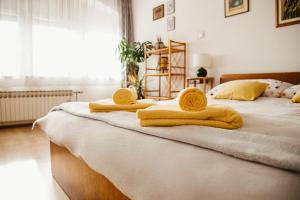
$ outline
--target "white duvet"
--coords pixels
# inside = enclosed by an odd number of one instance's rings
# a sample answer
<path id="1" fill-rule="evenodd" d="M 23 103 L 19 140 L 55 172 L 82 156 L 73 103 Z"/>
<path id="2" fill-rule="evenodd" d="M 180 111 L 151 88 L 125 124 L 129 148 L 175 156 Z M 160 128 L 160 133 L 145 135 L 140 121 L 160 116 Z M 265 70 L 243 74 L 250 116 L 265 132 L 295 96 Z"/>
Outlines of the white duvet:
<path id="1" fill-rule="evenodd" d="M 208 99 L 210 104 L 223 104 L 230 105 L 241 113 L 245 123 L 243 128 L 236 130 L 227 130 L 215 128 L 195 126 L 187 126 L 160 128 L 156 127 L 140 128 L 134 113 L 119 112 L 113 113 L 89 113 L 86 103 L 68 103 L 62 105 L 37 122 L 53 142 L 66 147 L 75 155 L 82 158 L 94 169 L 107 177 L 122 191 L 132 199 L 194 199 L 206 197 L 211 198 L 219 193 L 212 192 L 215 188 L 233 185 L 237 186 L 241 184 L 235 181 L 229 184 L 221 181 L 227 181 L 233 178 L 227 175 L 225 170 L 233 166 L 236 168 L 234 177 L 240 172 L 244 171 L 244 176 L 249 176 L 248 166 L 260 172 L 268 169 L 268 173 L 276 172 L 273 176 L 278 178 L 276 187 L 280 186 L 279 182 L 283 177 L 290 177 L 287 182 L 292 181 L 293 185 L 300 186 L 299 174 L 277 169 L 278 168 L 300 171 L 300 105 L 292 104 L 286 99 L 278 98 L 259 98 L 256 102 L 245 102 Z M 204 191 L 203 179 L 206 173 L 218 181 Z M 289 191 L 288 195 L 299 197 L 299 193 Z M 252 163 L 244 160 L 259 162 L 273 167 Z M 273 188 L 278 191 L 283 190 L 281 194 L 287 194 L 282 185 L 281 189 Z M 176 103 L 175 100 L 163 103 L 171 104 Z M 197 173 L 201 175 L 201 179 L 197 179 Z M 225 172 L 218 176 L 220 170 Z M 241 159 L 226 156 L 230 155 Z M 246 186 L 243 190 L 250 189 Z M 258 187 L 262 183 L 256 183 Z M 227 199 L 225 194 L 222 198 Z M 180 192 L 176 187 L 181 188 Z M 275 199 L 281 196 L 276 195 Z M 254 175 L 250 171 L 250 176 Z"/>

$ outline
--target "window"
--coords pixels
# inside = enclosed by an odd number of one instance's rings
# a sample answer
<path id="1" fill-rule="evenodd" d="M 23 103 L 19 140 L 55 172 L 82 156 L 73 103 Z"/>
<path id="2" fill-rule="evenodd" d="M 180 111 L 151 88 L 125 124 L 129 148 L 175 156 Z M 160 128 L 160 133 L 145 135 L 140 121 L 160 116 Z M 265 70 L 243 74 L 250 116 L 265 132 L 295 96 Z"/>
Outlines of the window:
<path id="1" fill-rule="evenodd" d="M 18 28 L 17 23 L 13 22 L 5 21 L 0 21 L 0 68 L 1 68 L 0 72 L 0 76 L 16 76 L 20 75 L 21 70 L 20 69 L 20 51 Z"/>
<path id="2" fill-rule="evenodd" d="M 10 12 L 0 10 L 0 52 L 0 79 L 5 77 L 24 78 L 39 78 L 37 77 L 48 78 L 80 79 L 99 80 L 121 80 L 121 68 L 116 51 L 117 45 L 120 40 L 119 21 L 119 15 L 116 8 L 116 5 L 108 5 L 108 1 L 92 0 L 70 0 L 68 6 L 65 1 L 50 1 L 46 4 L 42 4 L 46 1 L 25 1 L 29 4 L 22 2 L 22 6 L 24 6 L 25 13 L 21 13 L 20 9 L 9 6 Z M 109 3 L 113 4 L 115 1 Z"/>

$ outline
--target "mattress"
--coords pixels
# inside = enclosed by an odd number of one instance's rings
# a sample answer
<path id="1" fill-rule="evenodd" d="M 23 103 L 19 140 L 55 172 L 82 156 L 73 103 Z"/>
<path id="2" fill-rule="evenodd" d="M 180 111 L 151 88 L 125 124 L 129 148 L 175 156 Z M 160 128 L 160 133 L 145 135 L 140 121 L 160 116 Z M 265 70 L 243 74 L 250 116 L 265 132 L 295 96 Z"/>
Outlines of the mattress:
<path id="1" fill-rule="evenodd" d="M 91 168 L 107 177 L 122 192 L 131 199 L 251 199 L 300 199 L 300 174 L 295 172 L 237 158 L 209 149 L 185 143 L 138 132 L 133 130 L 115 126 L 105 122 L 77 116 L 60 110 L 48 114 L 37 122 L 48 136 L 52 142 L 67 148 L 76 156 L 82 158 Z M 259 131 L 263 134 L 274 136 L 285 136 L 293 139 L 295 143 L 300 144 L 300 125 L 293 123 L 300 120 L 300 105 L 290 103 L 289 99 L 279 98 L 260 98 L 253 102 L 247 102 L 209 99 L 209 104 L 223 104 L 231 106 L 237 110 L 243 115 L 251 115 L 253 120 L 246 122 L 241 131 Z M 286 124 L 288 131 L 276 131 L 277 127 L 272 130 L 259 128 L 260 124 L 264 124 L 263 117 L 281 121 L 281 130 L 285 130 L 282 124 Z M 203 127 L 197 127 L 199 131 L 214 132 L 215 128 Z M 176 104 L 176 100 L 161 102 L 159 104 Z M 186 132 L 194 128 L 191 126 L 186 126 Z"/>

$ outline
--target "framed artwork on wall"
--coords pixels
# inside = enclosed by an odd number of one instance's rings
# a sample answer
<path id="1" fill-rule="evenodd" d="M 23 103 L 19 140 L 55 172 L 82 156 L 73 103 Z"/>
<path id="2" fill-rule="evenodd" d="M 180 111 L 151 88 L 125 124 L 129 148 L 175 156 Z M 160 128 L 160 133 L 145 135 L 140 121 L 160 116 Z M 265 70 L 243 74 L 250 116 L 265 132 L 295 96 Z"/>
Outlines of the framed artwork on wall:
<path id="1" fill-rule="evenodd" d="M 157 20 L 164 17 L 164 4 L 161 5 L 154 8 L 153 9 L 153 21 Z"/>
<path id="2" fill-rule="evenodd" d="M 225 17 L 228 17 L 244 13 L 249 11 L 249 0 L 224 0 L 224 7 Z"/>
<path id="3" fill-rule="evenodd" d="M 169 15 L 175 12 L 175 0 L 168 0 L 166 4 L 167 10 L 167 14 Z"/>
<path id="4" fill-rule="evenodd" d="M 167 31 L 171 31 L 175 30 L 175 16 L 171 16 L 173 17 L 168 17 L 167 22 Z"/>
<path id="5" fill-rule="evenodd" d="M 275 0 L 276 4 L 276 27 L 280 27 L 292 25 L 300 23 L 300 0 Z"/>

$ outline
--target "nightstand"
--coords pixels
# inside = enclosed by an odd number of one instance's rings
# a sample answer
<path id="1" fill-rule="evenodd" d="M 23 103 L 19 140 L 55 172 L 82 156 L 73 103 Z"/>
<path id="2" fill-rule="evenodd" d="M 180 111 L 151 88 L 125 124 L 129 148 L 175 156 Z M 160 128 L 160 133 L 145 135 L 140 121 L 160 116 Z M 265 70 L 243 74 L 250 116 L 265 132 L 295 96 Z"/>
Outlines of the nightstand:
<path id="1" fill-rule="evenodd" d="M 210 89 L 212 89 L 214 86 L 214 78 L 212 77 L 195 77 L 193 78 L 188 78 L 186 79 L 186 83 L 187 87 L 189 87 L 191 82 L 193 83 L 194 87 L 197 87 L 197 83 L 202 84 L 202 88 L 203 92 L 205 92 L 206 94 L 207 85 L 210 85 Z"/>

